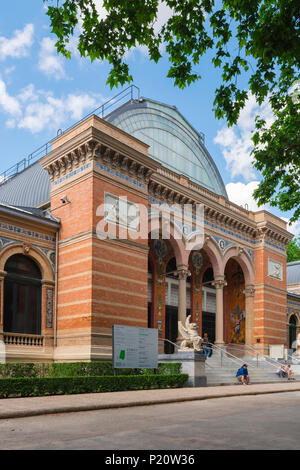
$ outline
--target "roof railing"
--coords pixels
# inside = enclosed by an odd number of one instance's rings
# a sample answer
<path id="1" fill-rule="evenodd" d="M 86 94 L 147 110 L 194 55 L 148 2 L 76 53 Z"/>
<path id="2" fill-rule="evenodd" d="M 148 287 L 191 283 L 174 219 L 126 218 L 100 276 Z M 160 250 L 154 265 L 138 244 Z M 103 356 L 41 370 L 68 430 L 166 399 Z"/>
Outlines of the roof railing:
<path id="1" fill-rule="evenodd" d="M 36 161 L 43 156 L 48 154 L 52 149 L 52 142 L 59 137 L 92 115 L 97 115 L 104 119 L 114 110 L 130 101 L 137 100 L 140 98 L 140 89 L 135 85 L 131 85 L 120 92 L 98 107 L 78 121 L 63 131 L 30 154 L 0 174 L 0 185 L 4 184 L 9 179 L 23 171 Z"/>

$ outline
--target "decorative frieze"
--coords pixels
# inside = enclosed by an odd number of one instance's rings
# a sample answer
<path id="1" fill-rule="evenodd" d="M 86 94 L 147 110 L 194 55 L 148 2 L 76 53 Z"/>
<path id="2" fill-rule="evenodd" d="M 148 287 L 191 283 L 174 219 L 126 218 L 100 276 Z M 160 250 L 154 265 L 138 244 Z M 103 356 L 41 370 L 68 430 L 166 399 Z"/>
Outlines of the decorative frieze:
<path id="1" fill-rule="evenodd" d="M 0 222 L 0 229 L 3 229 L 16 234 L 24 235 L 35 238 L 40 240 L 47 241 L 55 242 L 55 237 L 52 237 L 48 235 L 37 232 L 27 230 L 17 226 Z M 6 240 L 10 242 L 14 240 L 12 240 L 1 237 L 0 240 L 0 248 L 7 244 Z"/>

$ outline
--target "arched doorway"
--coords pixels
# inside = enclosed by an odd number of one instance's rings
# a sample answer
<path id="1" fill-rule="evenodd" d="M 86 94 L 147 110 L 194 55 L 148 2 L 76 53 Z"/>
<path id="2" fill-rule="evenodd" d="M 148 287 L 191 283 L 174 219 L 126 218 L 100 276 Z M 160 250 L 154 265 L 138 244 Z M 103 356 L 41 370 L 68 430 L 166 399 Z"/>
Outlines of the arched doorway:
<path id="1" fill-rule="evenodd" d="M 224 289 L 224 334 L 225 338 L 224 339 L 226 344 L 245 344 L 246 340 L 246 327 L 245 296 L 245 279 L 243 271 L 240 265 L 236 260 L 231 258 L 227 262 L 225 270 L 225 278 L 227 282 L 227 285 Z"/>
<path id="2" fill-rule="evenodd" d="M 159 337 L 163 352 L 169 354 L 174 352 L 174 346 L 169 342 L 176 343 L 178 335 L 178 320 L 179 294 L 178 263 L 172 243 L 168 240 L 158 239 L 149 239 L 149 246 L 148 283 L 148 327 L 157 328 Z M 190 314 L 190 276 L 188 276 L 186 282 L 186 315 Z"/>
<path id="3" fill-rule="evenodd" d="M 215 339 L 216 310 L 216 297 L 215 288 L 212 283 L 214 279 L 214 275 L 212 267 L 208 267 L 205 271 L 203 275 L 202 282 L 203 302 L 202 303 L 203 307 L 202 312 L 202 337 L 206 331 L 210 342 L 214 343 Z"/>
<path id="4" fill-rule="evenodd" d="M 41 272 L 38 266 L 32 259 L 21 254 L 15 254 L 7 260 L 4 268 L 7 273 L 4 283 L 4 332 L 41 335 Z"/>

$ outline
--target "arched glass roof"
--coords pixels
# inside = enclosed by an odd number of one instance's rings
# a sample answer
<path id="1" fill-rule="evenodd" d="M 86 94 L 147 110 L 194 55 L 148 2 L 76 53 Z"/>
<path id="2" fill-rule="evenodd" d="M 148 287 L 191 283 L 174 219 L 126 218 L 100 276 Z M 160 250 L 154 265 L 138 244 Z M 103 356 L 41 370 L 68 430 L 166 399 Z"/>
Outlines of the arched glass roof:
<path id="1" fill-rule="evenodd" d="M 106 119 L 114 125 L 144 142 L 149 145 L 149 156 L 158 161 L 164 166 L 177 173 L 185 175 L 193 181 L 210 190 L 217 194 L 227 197 L 225 187 L 219 172 L 213 160 L 204 145 L 202 136 L 190 125 L 180 113 L 177 108 L 145 98 L 142 98 L 125 105 L 112 113 Z"/>

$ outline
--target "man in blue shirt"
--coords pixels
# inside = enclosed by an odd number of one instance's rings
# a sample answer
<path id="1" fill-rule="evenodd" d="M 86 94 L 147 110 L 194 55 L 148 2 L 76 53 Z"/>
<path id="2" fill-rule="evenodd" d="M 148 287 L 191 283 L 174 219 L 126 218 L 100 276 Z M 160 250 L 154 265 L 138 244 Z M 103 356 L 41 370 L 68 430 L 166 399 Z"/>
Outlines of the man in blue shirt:
<path id="1" fill-rule="evenodd" d="M 243 385 L 250 384 L 250 379 L 248 374 L 247 365 L 248 364 L 245 364 L 237 371 L 236 376 L 239 382 L 243 384 Z"/>

